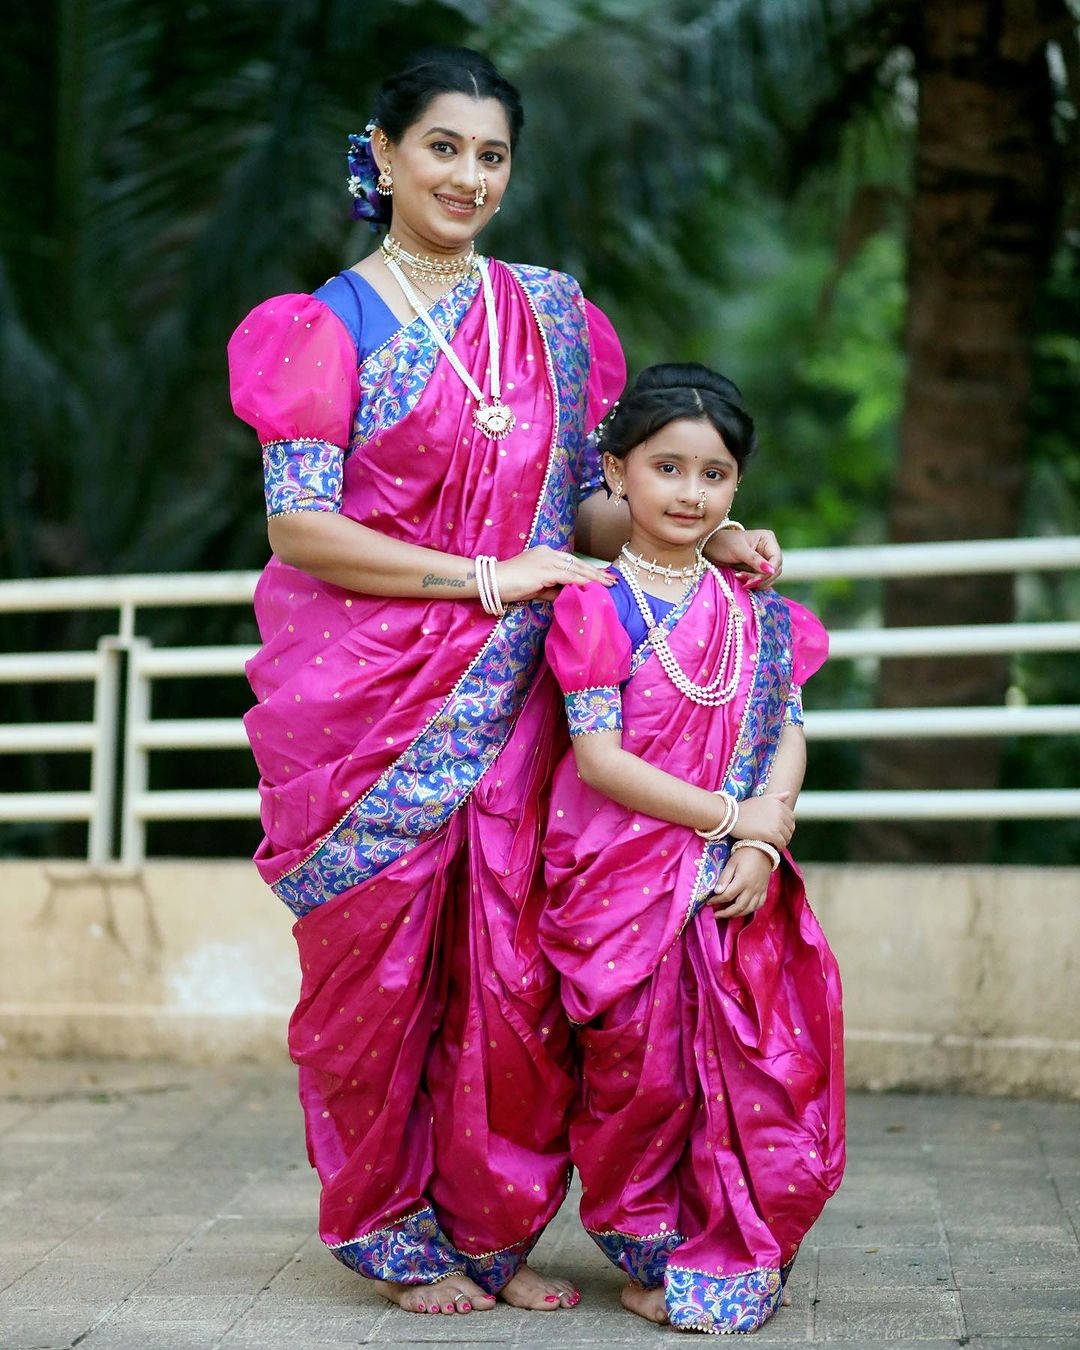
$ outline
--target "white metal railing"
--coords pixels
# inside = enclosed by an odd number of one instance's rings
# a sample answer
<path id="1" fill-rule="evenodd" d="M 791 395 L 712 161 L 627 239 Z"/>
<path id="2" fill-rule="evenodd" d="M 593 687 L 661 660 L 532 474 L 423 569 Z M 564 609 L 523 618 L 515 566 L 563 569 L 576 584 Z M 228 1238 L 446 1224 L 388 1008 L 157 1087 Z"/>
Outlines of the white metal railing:
<path id="1" fill-rule="evenodd" d="M 248 744 L 241 721 L 235 718 L 154 719 L 151 688 L 158 679 L 242 675 L 250 648 L 236 645 L 157 648 L 137 631 L 138 611 L 162 607 L 250 605 L 258 575 L 255 571 L 11 581 L 0 583 L 0 613 L 114 609 L 118 615 L 115 633 L 102 638 L 93 652 L 0 654 L 0 684 L 78 682 L 94 686 L 92 721 L 0 725 L 0 754 L 90 753 L 89 785 L 87 791 L 0 793 L 0 822 L 87 821 L 89 861 L 100 865 L 115 859 L 113 818 L 120 813 L 120 862 L 137 867 L 144 857 L 146 824 L 154 820 L 257 819 L 259 806 L 257 789 L 149 790 L 149 756 L 159 750 L 240 748 Z M 1051 538 L 794 550 L 785 557 L 784 581 L 1080 570 L 1080 536 Z M 807 737 L 818 740 L 867 740 L 887 737 L 1056 735 L 1080 733 L 1080 705 L 823 710 L 807 713 Z M 801 819 L 887 819 L 1059 818 L 1080 816 L 1079 788 L 1020 791 L 804 792 L 798 802 Z M 833 631 L 831 659 L 1080 651 L 1080 621 L 1064 619 L 1057 622 Z"/>

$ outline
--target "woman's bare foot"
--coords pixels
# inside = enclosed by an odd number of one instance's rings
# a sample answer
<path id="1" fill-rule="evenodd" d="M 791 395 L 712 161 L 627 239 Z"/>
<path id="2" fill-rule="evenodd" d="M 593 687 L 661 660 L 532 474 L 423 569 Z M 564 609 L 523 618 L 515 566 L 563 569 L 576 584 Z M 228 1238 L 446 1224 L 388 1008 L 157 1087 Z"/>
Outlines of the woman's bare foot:
<path id="1" fill-rule="evenodd" d="M 375 1281 L 378 1292 L 407 1312 L 422 1313 L 457 1314 L 489 1310 L 495 1306 L 495 1300 L 472 1281 L 463 1275 L 449 1275 L 432 1284 L 409 1285 L 388 1281 Z"/>
<path id="2" fill-rule="evenodd" d="M 535 1311 L 552 1311 L 575 1306 L 580 1300 L 581 1295 L 571 1282 L 563 1278 L 542 1275 L 527 1264 L 523 1264 L 501 1292 L 500 1297 L 512 1306 Z"/>
<path id="3" fill-rule="evenodd" d="M 621 1300 L 624 1307 L 649 1321 L 660 1324 L 666 1324 L 668 1320 L 666 1309 L 665 1292 L 663 1287 L 646 1289 L 635 1281 L 631 1282 L 621 1290 Z"/>

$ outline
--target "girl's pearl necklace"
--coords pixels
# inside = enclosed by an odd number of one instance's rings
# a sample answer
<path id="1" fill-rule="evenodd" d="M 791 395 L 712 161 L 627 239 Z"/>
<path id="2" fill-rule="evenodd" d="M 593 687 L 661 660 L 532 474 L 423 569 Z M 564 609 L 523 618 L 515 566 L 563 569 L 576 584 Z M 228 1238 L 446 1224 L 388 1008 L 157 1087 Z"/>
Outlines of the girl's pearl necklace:
<path id="1" fill-rule="evenodd" d="M 620 560 L 619 565 L 648 629 L 647 638 L 668 678 L 685 697 L 698 704 L 713 707 L 725 705 L 735 697 L 741 681 L 744 641 L 743 616 L 733 591 L 722 573 L 705 559 L 701 559 L 702 566 L 689 569 L 693 573 L 702 574 L 705 569 L 712 573 L 728 603 L 722 651 L 715 676 L 707 685 L 695 684 L 681 668 L 668 643 L 666 630 L 657 623 L 647 599 L 631 570 Z"/>

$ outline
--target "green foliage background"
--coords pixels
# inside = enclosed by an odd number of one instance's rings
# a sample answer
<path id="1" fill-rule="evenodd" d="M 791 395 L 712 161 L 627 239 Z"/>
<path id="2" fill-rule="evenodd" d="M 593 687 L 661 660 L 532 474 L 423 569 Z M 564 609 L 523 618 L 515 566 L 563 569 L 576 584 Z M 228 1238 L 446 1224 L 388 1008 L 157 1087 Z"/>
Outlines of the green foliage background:
<path id="1" fill-rule="evenodd" d="M 787 547 L 881 540 L 903 391 L 904 235 L 916 98 L 904 33 L 913 5 L 866 0 L 679 3 L 675 0 L 263 0 L 57 0 L 8 18 L 0 90 L 0 393 L 9 468 L 0 504 L 0 553 L 4 575 L 32 576 L 259 567 L 266 558 L 258 446 L 229 410 L 223 345 L 246 309 L 271 292 L 310 289 L 372 247 L 370 232 L 347 221 L 344 136 L 365 122 L 374 87 L 406 51 L 426 41 L 462 42 L 485 49 L 521 87 L 528 117 L 509 199 L 483 246 L 498 256 L 568 269 L 615 321 L 633 369 L 656 359 L 697 358 L 718 366 L 741 384 L 760 425 L 762 451 L 739 496 L 739 516 L 774 527 Z M 1033 532 L 1080 532 L 1080 232 L 1066 227 L 1040 321 L 1027 524 Z M 1017 824 L 998 831 L 998 857 L 1043 862 L 1080 857 L 1078 832 Z M 196 612 L 155 616 L 149 630 L 157 642 L 253 640 L 251 621 Z M 1010 749 L 1009 783 L 1068 783 L 1070 742 L 1033 738 Z M 246 851 L 255 827 L 224 825 L 154 827 L 152 846 L 170 852 Z M 834 628 L 873 621 L 878 596 L 873 585 L 831 583 L 801 593 Z M 94 615 L 13 622 L 11 648 L 85 647 L 102 629 Z M 243 710 L 243 688 L 163 684 L 154 711 L 164 716 Z M 1016 684 L 1035 702 L 1076 697 L 1072 659 L 1035 657 L 1016 662 Z M 814 683 L 811 702 L 832 708 L 870 703 L 874 669 L 835 662 Z M 2 835 L 9 852 L 79 852 L 80 831 L 22 826 Z M 809 786 L 855 786 L 859 763 L 854 747 L 818 747 Z M 1077 596 L 1070 581 L 1053 578 L 1024 587 L 1024 617 L 1058 617 Z M 25 765 L 26 788 L 82 786 L 83 769 L 51 755 Z M 207 782 L 206 756 L 175 754 L 155 758 L 155 786 Z M 17 689 L 10 719 L 55 716 L 56 690 Z M 805 828 L 803 856 L 843 857 L 844 830 Z M 214 778 L 245 785 L 253 774 L 245 754 L 215 756 Z M 1062 125 L 1076 114 L 1062 90 Z"/>

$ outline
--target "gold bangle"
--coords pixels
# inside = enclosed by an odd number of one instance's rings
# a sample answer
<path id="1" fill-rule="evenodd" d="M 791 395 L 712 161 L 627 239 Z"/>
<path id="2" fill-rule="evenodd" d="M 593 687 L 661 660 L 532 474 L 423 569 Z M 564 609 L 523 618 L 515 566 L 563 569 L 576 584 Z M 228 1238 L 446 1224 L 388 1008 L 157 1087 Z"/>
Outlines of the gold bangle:
<path id="1" fill-rule="evenodd" d="M 718 528 L 722 530 L 730 530 L 745 531 L 745 526 L 739 522 L 726 517 Z"/>
<path id="2" fill-rule="evenodd" d="M 752 847 L 766 854 L 771 862 L 771 871 L 775 872 L 779 866 L 781 858 L 779 851 L 770 844 L 763 840 L 749 839 L 740 839 L 733 844 L 730 851 L 732 854 L 742 848 Z"/>

